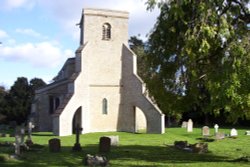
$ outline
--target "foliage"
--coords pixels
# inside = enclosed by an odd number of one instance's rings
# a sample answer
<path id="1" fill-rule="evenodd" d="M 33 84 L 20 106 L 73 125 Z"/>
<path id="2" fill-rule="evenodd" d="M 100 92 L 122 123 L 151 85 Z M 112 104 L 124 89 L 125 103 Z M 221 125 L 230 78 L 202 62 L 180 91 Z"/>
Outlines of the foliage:
<path id="1" fill-rule="evenodd" d="M 147 60 L 149 65 L 150 74 L 148 82 L 149 89 L 152 95 L 165 113 L 192 111 L 197 110 L 201 113 L 212 113 L 219 116 L 222 113 L 227 117 L 228 121 L 236 122 L 238 118 L 246 118 L 250 119 L 250 36 L 249 28 L 250 20 L 249 8 L 246 7 L 250 0 L 210 0 L 206 1 L 186 0 L 173 1 L 173 0 L 158 2 L 154 0 L 147 0 L 148 8 L 152 9 L 157 3 L 161 10 L 160 15 L 154 28 L 150 35 L 148 43 L 148 56 Z"/>
<path id="2" fill-rule="evenodd" d="M 7 121 L 15 121 L 19 124 L 24 123 L 27 119 L 28 115 L 30 114 L 31 104 L 34 94 L 35 89 L 37 89 L 37 88 L 45 85 L 45 82 L 40 79 L 36 78 L 32 79 L 29 84 L 27 78 L 23 77 L 19 77 L 15 82 L 8 92 L 3 89 L 1 89 L 0 96 L 0 104 L 1 108 L 0 113 L 6 116 L 7 116 Z"/>
<path id="3" fill-rule="evenodd" d="M 249 166 L 249 162 L 237 161 L 240 157 L 250 156 L 250 148 L 246 147 L 249 140 L 249 136 L 244 135 L 245 129 L 238 129 L 239 136 L 235 139 L 229 138 L 212 142 L 208 142 L 208 148 L 209 152 L 205 154 L 197 154 L 184 151 L 173 148 L 174 141 L 186 141 L 191 144 L 199 142 L 198 138 L 201 138 L 201 128 L 194 128 L 192 133 L 187 133 L 185 128 L 168 128 L 166 134 L 138 134 L 122 132 L 114 132 L 96 133 L 82 134 L 80 137 L 80 143 L 83 149 L 81 152 L 73 152 L 72 149 L 75 139 L 75 135 L 62 137 L 54 136 L 50 133 L 33 133 L 32 139 L 35 144 L 44 145 L 44 148 L 31 150 L 24 152 L 21 156 L 20 160 L 16 160 L 10 159 L 8 155 L 14 153 L 13 147 L 0 147 L 0 151 L 2 156 L 6 157 L 4 162 L 0 162 L 0 166 L 16 166 L 21 167 L 34 166 L 38 167 L 61 166 L 75 166 L 83 167 L 82 160 L 87 154 L 98 154 L 99 145 L 99 138 L 103 136 L 118 135 L 120 139 L 119 146 L 111 148 L 111 152 L 104 154 L 109 159 L 110 166 L 119 167 L 139 167 L 152 166 L 156 167 L 177 166 L 181 167 L 185 166 L 198 167 L 217 166 L 224 167 Z M 57 153 L 53 153 L 49 152 L 48 144 L 48 140 L 56 137 L 61 140 L 61 152 Z M 0 138 L 0 142 L 8 141 L 12 142 L 16 139 L 7 137 L 8 138 Z M 228 134 L 231 129 L 224 128 L 220 128 L 219 131 Z"/>

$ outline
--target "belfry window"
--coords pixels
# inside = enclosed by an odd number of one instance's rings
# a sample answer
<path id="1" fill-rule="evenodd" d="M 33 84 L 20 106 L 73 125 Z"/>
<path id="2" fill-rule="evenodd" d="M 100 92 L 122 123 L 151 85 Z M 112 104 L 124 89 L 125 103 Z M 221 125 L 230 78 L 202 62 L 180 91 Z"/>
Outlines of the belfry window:
<path id="1" fill-rule="evenodd" d="M 105 97 L 102 101 L 102 114 L 103 114 L 107 115 L 108 113 L 108 102 L 106 98 Z"/>
<path id="2" fill-rule="evenodd" d="M 108 23 L 104 23 L 102 27 L 102 39 L 105 40 L 110 40 L 111 38 L 111 25 Z"/>

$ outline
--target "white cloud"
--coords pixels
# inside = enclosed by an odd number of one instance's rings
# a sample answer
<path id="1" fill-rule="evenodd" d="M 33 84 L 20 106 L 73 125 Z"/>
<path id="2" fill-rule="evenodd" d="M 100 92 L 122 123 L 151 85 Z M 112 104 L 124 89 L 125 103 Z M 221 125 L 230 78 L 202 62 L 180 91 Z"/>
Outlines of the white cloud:
<path id="1" fill-rule="evenodd" d="M 28 63 L 35 67 L 44 67 L 52 68 L 57 66 L 61 64 L 66 58 L 74 56 L 74 54 L 71 50 L 65 49 L 64 50 L 60 48 L 60 47 L 57 43 L 53 42 L 41 42 L 36 44 L 28 43 L 16 45 L 12 47 L 8 46 L 4 46 L 0 47 L 0 58 L 5 60 L 6 61 L 15 61 Z"/>
<path id="2" fill-rule="evenodd" d="M 7 10 L 11 10 L 17 8 L 25 8 L 30 9 L 34 7 L 36 0 L 3 0 L 3 1 L 1 5 L 3 9 Z"/>
<path id="3" fill-rule="evenodd" d="M 144 36 L 152 29 L 156 21 L 156 17 L 160 14 L 158 9 L 156 9 L 151 12 L 147 11 L 145 3 L 148 0 L 128 0 L 124 1 L 118 0 L 120 1 L 114 0 L 83 0 L 85 1 L 79 0 L 70 0 L 72 1 L 66 0 L 55 1 L 47 0 L 38 0 L 40 5 L 46 12 L 51 14 L 52 17 L 59 23 L 66 33 L 70 34 L 74 39 L 79 40 L 79 29 L 74 25 L 80 21 L 82 9 L 85 8 L 102 8 L 118 10 L 124 10 L 130 12 L 129 29 L 129 35 L 135 35 L 140 34 Z"/>
<path id="4" fill-rule="evenodd" d="M 25 35 L 26 35 L 37 38 L 45 39 L 49 38 L 47 37 L 42 35 L 34 30 L 29 28 L 25 29 L 17 28 L 15 31 L 18 33 Z"/>
<path id="5" fill-rule="evenodd" d="M 0 39 L 7 38 L 8 38 L 9 35 L 3 30 L 0 29 Z M 0 42 L 1 42 L 1 41 L 0 40 Z"/>

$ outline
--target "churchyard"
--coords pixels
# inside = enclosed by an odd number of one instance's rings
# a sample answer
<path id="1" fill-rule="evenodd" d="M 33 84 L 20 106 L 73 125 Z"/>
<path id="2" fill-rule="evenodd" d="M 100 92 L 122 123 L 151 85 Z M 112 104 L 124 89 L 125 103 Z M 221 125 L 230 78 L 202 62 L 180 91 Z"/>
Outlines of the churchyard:
<path id="1" fill-rule="evenodd" d="M 9 166 L 34 166 L 38 167 L 57 166 L 66 166 L 70 167 L 77 166 L 84 166 L 83 162 L 86 156 L 97 155 L 102 155 L 107 158 L 109 162 L 108 166 L 127 167 L 138 166 L 155 167 L 160 166 L 164 167 L 169 166 L 195 166 L 199 167 L 206 166 L 224 166 L 228 167 L 243 166 L 250 166 L 250 135 L 247 134 L 249 129 L 237 128 L 237 133 L 231 131 L 232 127 L 224 128 L 220 127 L 216 129 L 218 135 L 215 135 L 215 127 L 198 127 L 192 128 L 184 126 L 183 128 L 179 127 L 173 128 L 167 128 L 165 134 L 151 134 L 139 133 L 113 132 L 81 134 L 77 140 L 76 135 L 62 137 L 54 136 L 49 132 L 33 132 L 31 138 L 33 142 L 28 150 L 22 148 L 19 153 L 15 153 L 17 150 L 13 143 L 17 143 L 17 137 L 9 137 L 9 134 L 14 132 L 9 131 L 5 134 L 1 133 L 0 142 L 0 167 Z M 196 152 L 191 150 L 194 143 L 203 143 L 207 144 L 207 150 L 204 152 Z M 115 146 L 105 146 L 105 144 L 112 144 L 107 142 L 107 137 L 103 136 L 112 136 L 116 138 Z M 49 147 L 49 142 L 53 142 L 57 143 L 53 147 Z M 26 132 L 25 140 L 31 137 Z M 73 149 L 77 144 L 81 149 Z M 191 145 L 182 147 L 183 143 L 189 144 Z M 23 140 L 21 136 L 19 142 Z M 104 145 L 100 146 L 99 142 Z M 102 149 L 102 153 L 98 152 Z M 103 140 L 99 141 L 101 137 Z M 79 145 L 77 143 L 79 139 Z"/>

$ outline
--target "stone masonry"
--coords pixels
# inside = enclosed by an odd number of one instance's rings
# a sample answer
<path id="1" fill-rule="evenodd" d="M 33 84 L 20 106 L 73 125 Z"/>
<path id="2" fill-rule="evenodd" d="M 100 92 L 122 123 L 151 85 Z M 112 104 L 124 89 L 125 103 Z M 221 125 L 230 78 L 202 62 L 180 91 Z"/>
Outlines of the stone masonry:
<path id="1" fill-rule="evenodd" d="M 137 128 L 143 125 L 136 125 L 143 119 L 145 119 L 144 123 L 148 133 L 164 133 L 164 115 L 156 105 L 145 94 L 145 85 L 137 74 L 137 69 L 136 56 L 128 47 L 128 12 L 99 9 L 84 9 L 82 15 L 80 23 L 80 45 L 75 54 L 75 58 L 69 58 L 64 65 L 58 74 L 54 79 L 54 82 L 36 91 L 36 95 L 32 107 L 35 123 L 39 131 L 53 131 L 55 135 L 64 136 L 72 134 L 77 124 L 80 124 L 83 129 L 82 133 L 94 132 L 119 131 L 135 132 Z M 136 114 L 139 109 L 144 114 Z"/>

